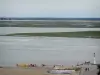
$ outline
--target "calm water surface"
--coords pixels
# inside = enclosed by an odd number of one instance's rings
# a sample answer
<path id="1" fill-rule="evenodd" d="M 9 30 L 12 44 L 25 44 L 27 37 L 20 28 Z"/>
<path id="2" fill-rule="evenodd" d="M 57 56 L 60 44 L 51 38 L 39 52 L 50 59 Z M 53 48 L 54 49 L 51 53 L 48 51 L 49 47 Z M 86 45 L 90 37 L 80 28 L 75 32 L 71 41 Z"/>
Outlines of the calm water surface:
<path id="1" fill-rule="evenodd" d="M 99 64 L 100 59 L 99 61 L 100 45 L 100 39 L 83 38 L 70 38 L 54 37 L 17 37 L 5 36 L 7 37 L 3 36 L 0 36 L 0 65 L 7 66 L 11 66 L 16 64 L 17 63 L 35 63 L 39 64 L 44 63 L 53 64 L 57 63 L 58 64 L 76 64 L 78 62 L 82 62 L 86 60 L 86 61 L 90 60 L 89 61 L 93 62 L 93 54 L 95 51 L 96 55 L 96 59 Z"/>
<path id="2" fill-rule="evenodd" d="M 38 28 L 32 27 L 34 28 L 30 27 L 0 27 L 0 35 L 6 34 L 17 33 L 37 33 L 50 32 L 68 32 L 81 31 L 100 31 L 100 28 Z"/>
<path id="3" fill-rule="evenodd" d="M 95 51 L 96 55 L 96 59 L 98 63 L 99 63 L 100 43 L 100 39 L 82 38 L 71 38 L 53 37 L 20 37 L 4 36 L 0 36 L 0 65 L 7 66 L 11 66 L 16 64 L 17 63 L 35 63 L 39 64 L 43 63 L 54 64 L 76 64 L 78 62 L 89 61 L 93 62 L 93 54 Z M 64 32 L 81 31 L 100 31 L 100 28 L 38 28 L 20 27 L 0 27 L 0 35 L 4 34 L 17 33 L 27 33 L 32 32 L 30 33 L 41 32 Z"/>

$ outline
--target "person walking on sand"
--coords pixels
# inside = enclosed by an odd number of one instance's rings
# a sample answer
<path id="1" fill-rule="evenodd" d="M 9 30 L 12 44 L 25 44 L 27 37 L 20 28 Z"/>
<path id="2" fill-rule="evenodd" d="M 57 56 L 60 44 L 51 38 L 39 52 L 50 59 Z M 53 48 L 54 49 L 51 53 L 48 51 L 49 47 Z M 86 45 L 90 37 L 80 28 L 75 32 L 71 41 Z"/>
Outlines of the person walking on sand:
<path id="1" fill-rule="evenodd" d="M 87 71 L 87 68 L 85 68 L 85 71 Z"/>
<path id="2" fill-rule="evenodd" d="M 88 70 L 89 72 L 89 67 Z"/>

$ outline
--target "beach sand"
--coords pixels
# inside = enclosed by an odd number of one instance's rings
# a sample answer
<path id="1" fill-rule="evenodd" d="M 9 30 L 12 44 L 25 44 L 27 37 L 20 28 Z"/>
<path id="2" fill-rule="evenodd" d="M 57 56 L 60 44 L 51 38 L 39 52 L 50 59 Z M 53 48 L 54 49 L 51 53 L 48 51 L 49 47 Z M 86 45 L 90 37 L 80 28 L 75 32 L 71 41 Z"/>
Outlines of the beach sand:
<path id="1" fill-rule="evenodd" d="M 29 68 L 31 69 L 27 68 L 0 68 L 0 75 L 59 75 L 57 74 L 51 74 L 47 73 L 47 70 L 49 69 L 41 68 Z M 62 74 L 63 75 L 70 75 L 68 74 Z M 74 74 L 71 75 L 78 75 L 74 73 Z M 61 74 L 60 74 L 60 75 L 61 75 Z"/>
<path id="2" fill-rule="evenodd" d="M 57 74 L 51 74 L 47 73 L 47 70 L 49 69 L 43 68 L 0 68 L 0 75 L 59 75 Z M 73 75 L 97 75 L 96 72 L 97 74 L 97 69 L 92 70 L 85 72 L 83 68 L 81 71 L 81 74 L 77 73 L 70 74 Z M 58 74 L 61 75 L 70 75 L 68 74 Z"/>
<path id="3" fill-rule="evenodd" d="M 44 75 L 46 70 L 42 68 L 34 68 L 30 69 L 24 68 L 0 68 L 0 75 Z"/>

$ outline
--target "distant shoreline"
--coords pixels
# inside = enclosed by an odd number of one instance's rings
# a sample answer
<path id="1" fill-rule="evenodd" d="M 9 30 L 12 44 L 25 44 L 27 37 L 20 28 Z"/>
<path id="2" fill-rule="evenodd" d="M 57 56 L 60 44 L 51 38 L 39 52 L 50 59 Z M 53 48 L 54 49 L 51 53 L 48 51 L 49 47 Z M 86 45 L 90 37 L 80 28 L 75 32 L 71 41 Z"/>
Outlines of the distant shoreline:
<path id="1" fill-rule="evenodd" d="M 48 18 L 50 17 L 46 18 L 44 17 L 42 18 L 41 18 L 37 17 L 39 18 L 26 17 L 0 17 L 0 20 L 100 20 L 100 18 Z"/>

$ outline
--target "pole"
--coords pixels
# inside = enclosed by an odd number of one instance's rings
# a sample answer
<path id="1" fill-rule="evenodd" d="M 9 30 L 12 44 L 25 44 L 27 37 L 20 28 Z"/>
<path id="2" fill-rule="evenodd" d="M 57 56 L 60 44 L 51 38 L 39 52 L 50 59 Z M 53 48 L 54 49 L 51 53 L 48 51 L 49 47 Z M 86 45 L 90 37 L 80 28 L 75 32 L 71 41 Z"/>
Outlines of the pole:
<path id="1" fill-rule="evenodd" d="M 94 64 L 96 64 L 95 53 L 94 54 Z"/>

